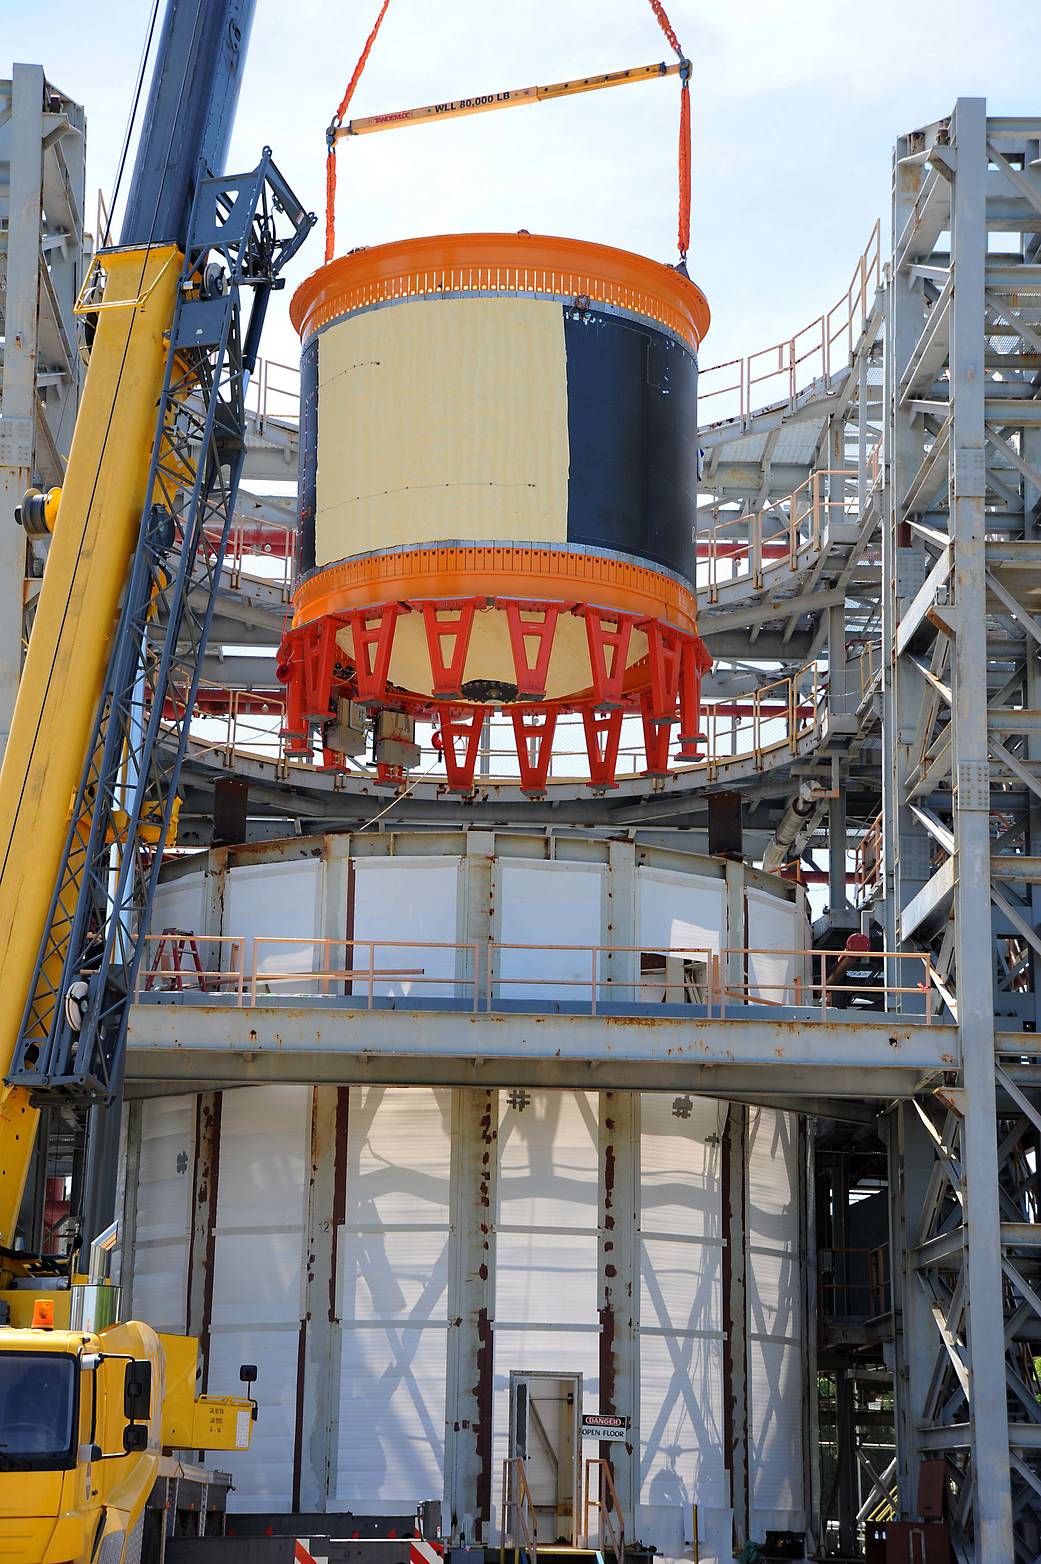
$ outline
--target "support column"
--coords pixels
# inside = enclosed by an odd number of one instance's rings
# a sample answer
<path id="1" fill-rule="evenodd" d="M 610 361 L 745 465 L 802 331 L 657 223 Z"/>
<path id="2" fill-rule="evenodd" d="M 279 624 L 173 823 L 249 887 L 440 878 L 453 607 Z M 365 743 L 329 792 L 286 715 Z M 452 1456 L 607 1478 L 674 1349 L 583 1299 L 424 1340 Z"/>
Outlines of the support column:
<path id="1" fill-rule="evenodd" d="M 599 1205 L 598 1280 L 600 1412 L 626 1417 L 628 1424 L 627 1443 L 604 1442 L 599 1445 L 599 1456 L 609 1461 L 628 1542 L 636 1540 L 640 1461 L 639 1350 L 640 1267 L 640 1095 L 635 1092 L 602 1092 L 599 1099 Z"/>
<path id="2" fill-rule="evenodd" d="M 747 1190 L 748 1107 L 731 1102 L 723 1137 L 721 1190 L 724 1244 L 722 1274 L 724 1341 L 723 1345 L 724 1457 L 729 1471 L 734 1550 L 739 1550 L 749 1541 L 750 1486 L 749 1463 L 749 1402 L 747 1328 L 747 1243 L 746 1224 Z"/>
<path id="3" fill-rule="evenodd" d="M 21 64 L 13 66 L 11 116 L 9 133 L 10 171 L 2 401 L 0 405 L 0 627 L 0 755 L 6 745 L 21 671 L 26 543 L 24 531 L 14 523 L 14 511 L 32 481 L 36 406 L 36 371 L 38 351 L 39 281 L 41 264 L 44 74 L 40 66 Z"/>
<path id="4" fill-rule="evenodd" d="M 199 1093 L 196 1099 L 193 1187 L 187 1275 L 186 1332 L 200 1339 L 203 1370 L 203 1389 L 207 1384 L 220 1152 L 222 1092 Z M 203 884 L 203 902 L 198 933 L 203 939 L 201 950 L 204 966 L 208 967 L 220 946 L 206 944 L 206 937 L 221 935 L 227 876 L 227 848 L 209 850 Z"/>
<path id="5" fill-rule="evenodd" d="M 444 1496 L 445 1534 L 457 1543 L 490 1540 L 492 1500 L 493 1333 L 495 1282 L 495 1226 L 497 1206 L 497 1163 L 498 1091 L 463 1088 L 452 1091 L 450 1206 Z"/>
<path id="6" fill-rule="evenodd" d="M 985 267 L 987 254 L 986 196 L 988 161 L 986 107 L 983 99 L 960 99 L 954 117 L 957 158 L 951 221 L 953 288 L 950 351 L 950 522 L 954 556 L 952 573 L 959 629 L 954 641 L 953 730 L 956 859 L 955 928 L 959 1023 L 964 1091 L 963 1191 L 971 1364 L 975 1544 L 980 1564 L 1002 1564 L 1014 1556 L 1011 1504 L 996 1116 L 991 915 L 985 511 L 986 475 L 984 404 L 986 385 Z"/>
<path id="7" fill-rule="evenodd" d="M 887 1141 L 890 1226 L 890 1280 L 893 1327 L 894 1430 L 899 1514 L 916 1515 L 920 1456 L 915 1435 L 917 1419 L 926 1403 L 931 1373 L 940 1349 L 932 1317 L 930 1302 L 916 1272 L 914 1260 L 918 1228 L 926 1203 L 935 1161 L 934 1147 L 914 1106 L 904 1102 L 879 1121 Z"/>

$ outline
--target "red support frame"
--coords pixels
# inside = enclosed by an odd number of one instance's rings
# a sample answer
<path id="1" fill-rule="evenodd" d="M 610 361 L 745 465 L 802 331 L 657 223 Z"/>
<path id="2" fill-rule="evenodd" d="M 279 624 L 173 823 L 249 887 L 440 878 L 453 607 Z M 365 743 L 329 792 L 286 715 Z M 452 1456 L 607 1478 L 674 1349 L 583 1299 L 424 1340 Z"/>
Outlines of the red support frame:
<path id="1" fill-rule="evenodd" d="M 653 697 L 649 691 L 644 691 L 640 698 L 640 711 L 642 722 L 646 765 L 643 775 L 651 777 L 668 775 L 670 770 L 669 757 L 671 734 L 671 723 L 667 720 L 663 721 L 655 712 Z"/>
<path id="2" fill-rule="evenodd" d="M 659 620 L 644 620 L 639 627 L 647 635 L 650 681 L 648 714 L 653 723 L 668 724 L 675 720 L 677 703 L 680 692 L 682 657 L 690 638 L 674 626 Z"/>
<path id="3" fill-rule="evenodd" d="M 491 708 L 486 706 L 461 708 L 439 703 L 436 708 L 439 724 L 448 786 L 451 791 L 468 792 L 472 790 L 484 721 L 491 715 Z M 463 745 L 461 754 L 456 746 L 460 740 Z"/>
<path id="4" fill-rule="evenodd" d="M 426 635 L 431 673 L 431 688 L 434 697 L 453 698 L 461 696 L 466 660 L 476 611 L 487 606 L 487 599 L 476 598 L 411 601 L 408 606 L 422 611 Z M 446 660 L 442 643 L 449 636 L 454 642 Z M 455 616 L 448 619 L 438 617 L 446 612 Z"/>
<path id="5" fill-rule="evenodd" d="M 609 708 L 621 704 L 624 694 L 624 682 L 633 627 L 642 622 L 637 615 L 614 612 L 595 605 L 580 605 L 575 611 L 585 621 L 589 653 L 594 706 Z"/>
<path id="6" fill-rule="evenodd" d="M 619 706 L 599 713 L 595 705 L 582 708 L 582 716 L 590 777 L 587 785 L 597 788 L 612 788 L 617 786 L 616 775 L 624 709 Z"/>
<path id="7" fill-rule="evenodd" d="M 556 707 L 539 707 L 511 706 L 510 711 L 515 737 L 521 791 L 527 794 L 541 794 L 545 792 L 551 760 L 557 715 Z"/>
<path id="8" fill-rule="evenodd" d="M 700 747 L 705 741 L 705 735 L 700 730 L 701 685 L 704 672 L 710 668 L 712 660 L 703 644 L 698 638 L 687 643 L 683 649 L 681 668 L 679 700 L 680 706 L 679 758 L 686 760 L 696 760 L 701 758 Z"/>
<path id="9" fill-rule="evenodd" d="M 352 611 L 344 615 L 343 621 L 351 627 L 357 697 L 362 702 L 378 702 L 385 698 L 396 623 L 398 616 L 409 611 L 405 603 L 389 602 L 377 606 Z"/>
<path id="10" fill-rule="evenodd" d="M 496 598 L 493 607 L 505 613 L 512 651 L 518 695 L 530 699 L 544 699 L 557 622 L 561 613 L 570 611 L 575 605 L 559 602 Z M 536 642 L 534 662 L 529 654 L 528 643 L 531 639 Z"/>

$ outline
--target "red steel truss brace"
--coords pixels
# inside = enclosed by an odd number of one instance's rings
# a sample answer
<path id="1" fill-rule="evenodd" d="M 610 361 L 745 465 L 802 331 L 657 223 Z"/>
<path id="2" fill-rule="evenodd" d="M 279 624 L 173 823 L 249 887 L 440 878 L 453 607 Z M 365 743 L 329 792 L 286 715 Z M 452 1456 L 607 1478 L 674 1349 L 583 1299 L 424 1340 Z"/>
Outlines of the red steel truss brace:
<path id="1" fill-rule="evenodd" d="M 280 645 L 275 676 L 286 685 L 286 705 L 285 728 L 291 750 L 300 751 L 307 748 L 310 720 L 323 721 L 329 716 L 333 672 L 336 660 L 336 634 L 341 622 L 333 617 L 287 630 Z"/>
<path id="2" fill-rule="evenodd" d="M 448 786 L 451 791 L 469 792 L 472 788 L 484 722 L 491 714 L 491 708 L 486 706 L 460 708 L 439 704 L 437 709 Z M 465 744 L 461 756 L 456 746 L 460 740 Z"/>
<path id="3" fill-rule="evenodd" d="M 585 620 L 591 669 L 594 704 L 600 707 L 611 707 L 622 701 L 629 648 L 633 626 L 641 622 L 638 616 L 615 612 L 592 605 L 582 605 L 575 611 Z M 609 663 L 608 653 L 613 653 Z"/>
<path id="4" fill-rule="evenodd" d="M 701 641 L 690 641 L 684 645 L 681 666 L 679 701 L 680 705 L 679 758 L 686 760 L 700 759 L 700 746 L 705 740 L 705 735 L 699 729 L 702 674 L 711 666 L 711 658 Z"/>
<path id="5" fill-rule="evenodd" d="M 667 775 L 669 771 L 669 760 L 671 725 L 667 720 L 663 721 L 655 713 L 653 699 L 649 691 L 644 691 L 640 698 L 640 704 L 646 760 L 645 776 Z"/>
<path id="6" fill-rule="evenodd" d="M 541 793 L 545 791 L 552 754 L 557 714 L 556 708 L 511 706 L 510 711 L 515 737 L 521 789 L 525 793 Z"/>
<path id="7" fill-rule="evenodd" d="M 487 600 L 483 598 L 428 600 L 411 602 L 408 606 L 422 611 L 428 646 L 433 695 L 437 697 L 458 697 L 461 693 L 467 654 L 476 611 L 485 607 Z M 442 642 L 449 637 L 452 644 L 447 660 Z M 438 617 L 450 613 L 450 618 Z"/>
<path id="8" fill-rule="evenodd" d="M 545 695 L 550 659 L 559 615 L 571 609 L 573 604 L 496 598 L 493 606 L 506 614 L 513 657 L 518 695 L 541 700 Z M 532 639 L 536 642 L 534 662 L 530 658 L 528 644 Z"/>
<path id="9" fill-rule="evenodd" d="M 400 614 L 408 612 L 407 606 L 395 601 L 373 607 L 352 611 L 343 617 L 351 626 L 358 700 L 378 702 L 385 696 L 396 621 Z"/>
<path id="10" fill-rule="evenodd" d="M 306 626 L 307 634 L 301 638 L 302 697 L 303 713 L 306 718 L 321 721 L 328 716 L 330 708 L 332 678 L 337 652 L 336 635 L 341 625 L 335 618 L 326 618 L 313 625 Z"/>
<path id="11" fill-rule="evenodd" d="M 582 708 L 582 716 L 590 775 L 587 785 L 600 788 L 614 787 L 624 712 L 623 708 L 619 707 L 600 713 L 593 707 Z"/>
<path id="12" fill-rule="evenodd" d="M 674 626 L 657 620 L 644 620 L 638 627 L 646 633 L 648 644 L 648 663 L 650 675 L 649 706 L 650 721 L 668 724 L 676 719 L 676 706 L 680 690 L 682 657 L 688 637 Z"/>

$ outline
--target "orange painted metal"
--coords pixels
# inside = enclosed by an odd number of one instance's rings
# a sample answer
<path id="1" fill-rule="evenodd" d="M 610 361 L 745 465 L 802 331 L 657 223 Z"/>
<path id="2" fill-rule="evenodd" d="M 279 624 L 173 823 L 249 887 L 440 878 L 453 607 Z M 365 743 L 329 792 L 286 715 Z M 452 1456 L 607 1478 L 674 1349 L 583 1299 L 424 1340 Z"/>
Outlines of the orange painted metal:
<path id="1" fill-rule="evenodd" d="M 696 629 L 696 611 L 693 593 L 674 578 L 644 566 L 607 556 L 522 545 L 443 545 L 357 557 L 324 567 L 299 583 L 294 594 L 294 627 L 324 616 L 387 601 L 405 602 L 418 599 L 501 598 L 507 582 L 515 599 L 595 603 L 612 612 L 631 615 L 638 619 L 661 618 L 691 633 Z"/>
<path id="2" fill-rule="evenodd" d="M 614 306 L 661 324 L 697 351 L 708 330 L 711 316 L 704 294 L 684 273 L 664 264 L 617 248 L 571 239 L 543 235 L 482 233 L 414 238 L 360 250 L 329 262 L 301 283 L 290 305 L 291 320 L 304 341 L 329 321 L 375 305 L 448 294 L 526 294 Z"/>

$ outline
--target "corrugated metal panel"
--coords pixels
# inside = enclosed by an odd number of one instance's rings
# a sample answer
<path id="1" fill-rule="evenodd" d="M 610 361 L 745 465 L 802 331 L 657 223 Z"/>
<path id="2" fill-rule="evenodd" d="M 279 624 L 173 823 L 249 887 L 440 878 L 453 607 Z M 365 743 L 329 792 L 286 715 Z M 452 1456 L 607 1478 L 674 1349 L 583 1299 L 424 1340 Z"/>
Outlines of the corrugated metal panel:
<path id="1" fill-rule="evenodd" d="M 597 1241 L 595 1233 L 499 1232 L 497 1236 L 496 1269 L 496 1329 L 531 1322 L 559 1331 L 579 1326 L 588 1329 L 596 1314 Z"/>
<path id="2" fill-rule="evenodd" d="M 127 1190 L 128 1202 L 136 1197 L 134 1265 L 130 1298 L 132 1315 L 150 1322 L 157 1330 L 178 1333 L 186 1329 L 187 1272 L 193 1179 L 196 1102 L 194 1095 L 144 1101 L 140 1109 L 141 1138 L 136 1190 Z"/>
<path id="3" fill-rule="evenodd" d="M 747 897 L 748 948 L 754 953 L 749 956 L 750 995 L 755 996 L 757 984 L 759 997 L 775 1003 L 795 1003 L 795 996 L 789 985 L 796 974 L 798 958 L 782 953 L 805 949 L 807 942 L 807 927 L 796 906 L 757 889 L 748 889 Z M 775 951 L 783 954 L 769 954 Z"/>
<path id="4" fill-rule="evenodd" d="M 767 1527 L 801 1528 L 804 1524 L 803 1455 L 802 1311 L 800 1293 L 797 1120 L 792 1116 L 757 1108 L 750 1117 L 748 1165 L 748 1304 L 749 1416 L 752 1535 L 761 1536 Z"/>
<path id="5" fill-rule="evenodd" d="M 422 1498 L 440 1498 L 443 1482 L 451 1129 L 451 1092 L 414 1088 L 358 1088 L 351 1091 L 348 1130 L 345 1222 L 339 1242 L 338 1310 L 342 1321 L 340 1420 L 334 1503 L 343 1506 L 396 1512 Z"/>
<path id="6" fill-rule="evenodd" d="M 303 1302 L 305 1200 L 312 1090 L 303 1086 L 264 1086 L 223 1094 L 208 1387 L 215 1393 L 237 1391 L 239 1363 L 255 1362 L 260 1370 L 255 1393 L 261 1409 L 249 1453 L 221 1456 L 236 1483 L 228 1507 L 237 1510 L 291 1510 L 296 1415 L 297 1369 Z"/>
<path id="7" fill-rule="evenodd" d="M 692 1504 L 701 1506 L 703 1557 L 710 1558 L 715 1533 L 724 1536 L 728 1487 L 723 1458 L 720 1134 L 723 1106 L 711 1100 L 692 1099 L 688 1118 L 676 1117 L 672 1095 L 644 1094 L 641 1099 L 640 1344 L 641 1496 L 640 1535 L 666 1556 L 681 1557 L 689 1540 Z"/>
<path id="8" fill-rule="evenodd" d="M 496 868 L 499 885 L 497 938 L 504 944 L 540 946 L 598 946 L 602 941 L 602 888 L 604 872 L 601 866 L 554 862 L 521 864 L 500 860 Z M 588 1003 L 592 981 L 592 959 L 588 950 L 502 950 L 499 969 L 501 997 L 513 999 L 554 998 Z"/>
<path id="9" fill-rule="evenodd" d="M 505 1093 L 500 1095 L 499 1164 L 495 1307 L 493 1420 L 494 1505 L 500 1505 L 502 1461 L 508 1453 L 509 1379 L 511 1371 L 545 1371 L 583 1375 L 583 1411 L 599 1411 L 599 1320 L 597 1312 L 598 1146 L 598 1097 L 592 1093 L 536 1092 L 522 1109 L 511 1106 Z M 587 883 L 580 896 L 595 890 L 597 921 L 599 917 L 599 878 L 577 875 Z"/>
<path id="10" fill-rule="evenodd" d="M 253 941 L 256 936 L 268 936 L 283 940 L 311 940 L 319 931 L 319 900 L 322 882 L 319 861 L 312 859 L 237 866 L 228 871 L 222 933 L 246 939 L 245 959 L 248 971 L 252 968 L 254 956 Z M 272 976 L 260 991 L 301 993 L 299 981 L 280 985 L 272 979 L 275 973 L 305 973 L 324 963 L 316 960 L 318 952 L 311 943 L 262 945 L 257 953 L 258 972 Z"/>
<path id="11" fill-rule="evenodd" d="M 166 928 L 176 928 L 198 933 L 201 929 L 203 909 L 203 893 L 206 882 L 201 869 L 196 872 L 184 874 L 176 878 L 161 881 L 157 888 L 151 915 L 151 930 L 157 933 Z M 145 960 L 149 963 L 152 952 L 147 951 Z"/>
<path id="12" fill-rule="evenodd" d="M 374 951 L 374 966 L 386 969 L 422 969 L 417 977 L 381 981 L 374 985 L 376 995 L 414 995 L 420 999 L 453 997 L 458 957 L 453 949 L 438 949 L 438 944 L 457 942 L 457 917 L 462 869 L 459 858 L 432 858 L 359 859 L 355 863 L 354 938 L 358 940 L 418 942 L 418 948 L 396 948 L 392 942 Z M 358 948 L 355 959 L 359 968 L 368 962 L 368 951 Z M 353 983 L 356 993 L 364 992 L 364 979 Z"/>
<path id="13" fill-rule="evenodd" d="M 510 1228 L 565 1227 L 596 1231 L 598 1219 L 598 1100 L 595 1093 L 535 1092 L 522 1110 L 511 1106 L 506 1095 L 502 1094 L 499 1130 L 499 1225 Z"/>
<path id="14" fill-rule="evenodd" d="M 443 1483 L 447 1324 L 424 1325 L 405 1321 L 395 1326 L 345 1328 L 342 1338 L 340 1416 L 340 1436 L 334 1501 L 336 1505 L 373 1513 L 396 1513 L 425 1498 L 441 1498 Z"/>
<path id="15" fill-rule="evenodd" d="M 637 869 L 637 944 L 646 951 L 659 951 L 691 949 L 719 952 L 721 943 L 721 930 L 725 927 L 724 882 L 644 866 Z"/>

